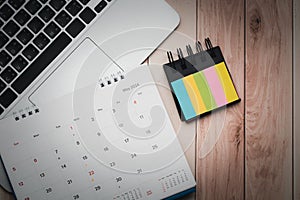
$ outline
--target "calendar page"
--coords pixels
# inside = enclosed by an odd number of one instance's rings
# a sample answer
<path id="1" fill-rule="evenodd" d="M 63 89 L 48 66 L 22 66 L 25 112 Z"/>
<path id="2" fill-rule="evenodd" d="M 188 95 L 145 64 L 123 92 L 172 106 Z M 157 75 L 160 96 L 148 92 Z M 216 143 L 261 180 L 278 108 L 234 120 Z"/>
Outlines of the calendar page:
<path id="1" fill-rule="evenodd" d="M 148 67 L 138 67 L 137 69 L 125 74 L 121 72 L 109 72 L 110 76 L 103 76 L 97 83 L 82 87 L 77 86 L 73 93 L 64 96 L 50 103 L 37 107 L 29 108 L 20 113 L 4 120 L 0 123 L 1 140 L 7 142 L 1 147 L 1 156 L 15 193 L 17 199 L 27 200 L 38 199 L 65 199 L 109 199 L 113 200 L 162 199 L 187 190 L 195 186 L 195 181 L 165 109 Z"/>

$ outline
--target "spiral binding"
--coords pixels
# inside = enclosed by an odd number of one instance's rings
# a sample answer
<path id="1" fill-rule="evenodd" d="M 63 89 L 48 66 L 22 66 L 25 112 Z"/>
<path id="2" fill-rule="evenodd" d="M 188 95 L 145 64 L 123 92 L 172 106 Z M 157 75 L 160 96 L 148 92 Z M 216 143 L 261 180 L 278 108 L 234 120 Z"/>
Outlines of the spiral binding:
<path id="1" fill-rule="evenodd" d="M 172 54 L 172 52 L 170 51 L 168 51 L 167 54 L 169 62 L 172 68 L 176 70 L 175 64 L 174 61 Z"/>
<path id="2" fill-rule="evenodd" d="M 179 49 L 178 47 L 177 51 L 178 57 L 180 61 L 181 65 L 182 68 L 185 69 L 187 68 L 183 54 L 183 53 L 180 47 Z"/>
<path id="3" fill-rule="evenodd" d="M 178 60 L 179 60 L 182 67 L 182 69 L 185 69 L 187 67 L 185 61 L 181 48 L 177 48 L 177 50 Z M 167 54 L 170 66 L 174 69 L 176 70 L 175 62 L 173 58 L 172 52 L 170 51 L 168 51 Z M 213 49 L 213 46 L 210 39 L 209 38 L 205 38 L 204 42 L 205 44 L 206 50 L 211 50 Z M 195 44 L 197 53 L 203 53 L 205 50 L 204 50 L 202 45 L 200 41 L 197 41 Z M 186 45 L 186 51 L 189 57 L 195 54 L 190 44 Z M 214 51 L 211 51 L 211 54 L 214 58 L 215 54 Z M 203 61 L 207 58 L 204 56 L 202 56 L 201 59 Z"/>
<path id="4" fill-rule="evenodd" d="M 99 81 L 99 84 L 101 88 L 104 88 L 111 85 L 114 85 L 112 84 L 120 81 L 124 79 L 125 78 L 124 74 L 120 71 L 114 74 L 109 75 L 111 76 L 107 76 L 103 78 L 102 77 Z"/>
<path id="5" fill-rule="evenodd" d="M 25 119 L 29 117 L 39 113 L 40 111 L 40 109 L 36 106 L 32 106 L 34 107 L 28 107 L 17 112 L 15 112 L 13 113 L 13 117 L 15 121 L 20 121 L 21 119 Z M 109 78 L 109 76 L 104 77 L 104 78 L 99 80 L 99 84 L 101 88 L 103 88 L 113 84 L 114 83 L 118 82 L 124 79 L 125 78 L 124 74 L 120 71 L 114 74 L 111 74 Z"/>
<path id="6" fill-rule="evenodd" d="M 213 46 L 209 38 L 207 38 L 205 39 L 205 43 L 207 50 L 214 48 L 213 47 Z"/>
<path id="7" fill-rule="evenodd" d="M 202 46 L 200 42 L 198 40 L 196 43 L 196 49 L 199 54 L 201 52 L 204 51 Z"/>
<path id="8" fill-rule="evenodd" d="M 17 112 L 15 112 L 13 113 L 13 117 L 15 121 L 20 121 L 21 119 L 25 119 L 29 117 L 39 113 L 40 111 L 40 109 L 38 107 L 34 106 L 32 107 L 28 107 L 24 109 Z"/>

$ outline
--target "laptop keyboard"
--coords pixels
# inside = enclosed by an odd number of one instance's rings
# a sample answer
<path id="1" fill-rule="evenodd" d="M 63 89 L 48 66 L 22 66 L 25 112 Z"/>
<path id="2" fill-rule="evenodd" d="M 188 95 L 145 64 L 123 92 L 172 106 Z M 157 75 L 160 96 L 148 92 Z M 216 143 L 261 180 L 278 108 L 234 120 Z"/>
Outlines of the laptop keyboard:
<path id="1" fill-rule="evenodd" d="M 0 0 L 0 93 L 0 116 L 25 90 L 47 67 L 95 18 L 108 4 L 111 0 L 100 0 L 96 6 L 92 7 L 89 4 L 90 0 Z"/>

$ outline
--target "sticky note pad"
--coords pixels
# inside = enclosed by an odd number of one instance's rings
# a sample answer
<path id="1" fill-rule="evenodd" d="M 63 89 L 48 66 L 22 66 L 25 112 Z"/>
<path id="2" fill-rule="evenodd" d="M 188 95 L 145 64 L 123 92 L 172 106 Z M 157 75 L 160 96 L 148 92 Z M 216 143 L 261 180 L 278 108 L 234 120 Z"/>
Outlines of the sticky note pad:
<path id="1" fill-rule="evenodd" d="M 199 115 L 209 112 L 215 109 L 226 105 L 239 99 L 230 75 L 224 62 L 222 62 L 215 65 L 208 67 L 203 70 L 189 75 L 174 81 L 170 83 L 170 84 L 179 104 L 183 115 L 185 120 L 189 120 L 198 116 Z"/>
<path id="2" fill-rule="evenodd" d="M 220 48 L 219 46 L 213 46 L 209 38 L 205 38 L 206 51 L 198 40 L 196 43 L 196 53 L 194 53 L 191 46 L 187 44 L 186 49 L 188 55 L 184 57 L 182 50 L 178 47 L 177 52 L 178 60 L 173 60 L 174 57 L 170 51 L 166 53 L 170 62 L 163 65 L 166 76 L 173 94 L 174 101 L 181 119 L 182 120 L 188 121 L 217 109 L 239 101 L 240 100 L 231 76 Z"/>

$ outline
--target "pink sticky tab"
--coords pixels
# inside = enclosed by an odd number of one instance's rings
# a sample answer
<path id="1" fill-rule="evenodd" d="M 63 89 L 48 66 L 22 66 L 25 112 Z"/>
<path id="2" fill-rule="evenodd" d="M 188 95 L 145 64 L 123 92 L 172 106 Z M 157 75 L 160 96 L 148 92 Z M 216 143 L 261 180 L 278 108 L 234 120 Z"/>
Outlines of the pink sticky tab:
<path id="1" fill-rule="evenodd" d="M 222 85 L 220 81 L 216 70 L 214 66 L 203 70 L 203 72 L 206 78 L 208 84 L 210 88 L 216 103 L 218 107 L 222 106 L 227 104 L 226 96 L 225 95 Z"/>

